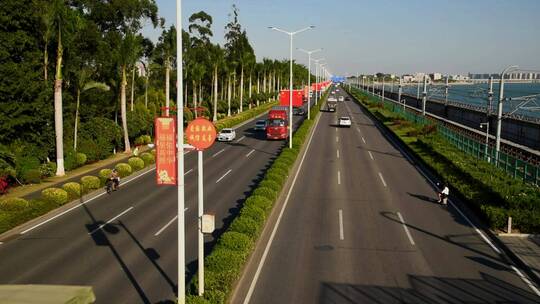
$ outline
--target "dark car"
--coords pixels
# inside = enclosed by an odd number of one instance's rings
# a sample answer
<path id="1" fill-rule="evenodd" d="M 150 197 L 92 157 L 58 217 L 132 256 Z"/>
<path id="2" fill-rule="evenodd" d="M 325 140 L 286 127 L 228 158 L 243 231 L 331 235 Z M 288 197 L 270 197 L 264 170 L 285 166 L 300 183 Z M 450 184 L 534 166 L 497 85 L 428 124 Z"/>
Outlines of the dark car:
<path id="1" fill-rule="evenodd" d="M 345 101 L 350 101 L 351 100 L 349 96 L 346 96 L 345 99 Z"/>
<path id="2" fill-rule="evenodd" d="M 300 116 L 301 116 L 305 115 L 305 111 L 301 108 L 295 108 L 297 107 L 293 108 L 293 115 Z"/>

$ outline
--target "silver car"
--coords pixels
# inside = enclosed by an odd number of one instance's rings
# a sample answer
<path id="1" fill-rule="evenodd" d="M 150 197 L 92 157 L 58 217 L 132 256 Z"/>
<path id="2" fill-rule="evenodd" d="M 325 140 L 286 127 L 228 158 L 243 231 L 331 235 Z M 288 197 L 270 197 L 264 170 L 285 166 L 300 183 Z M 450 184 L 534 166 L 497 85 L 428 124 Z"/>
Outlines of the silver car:
<path id="1" fill-rule="evenodd" d="M 267 124 L 266 120 L 257 120 L 253 129 L 256 131 L 262 131 L 266 130 L 266 124 Z"/>
<path id="2" fill-rule="evenodd" d="M 217 137 L 218 141 L 232 141 L 235 139 L 236 135 L 235 130 L 230 128 L 223 128 L 219 133 Z"/>

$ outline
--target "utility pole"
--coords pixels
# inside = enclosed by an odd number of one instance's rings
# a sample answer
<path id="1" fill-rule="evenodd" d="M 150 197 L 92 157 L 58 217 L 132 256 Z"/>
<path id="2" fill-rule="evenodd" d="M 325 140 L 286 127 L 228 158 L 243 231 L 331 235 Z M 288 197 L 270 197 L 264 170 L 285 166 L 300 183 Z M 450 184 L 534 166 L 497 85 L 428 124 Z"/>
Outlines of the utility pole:
<path id="1" fill-rule="evenodd" d="M 384 98 L 385 82 L 384 82 L 385 80 L 385 76 L 383 76 L 382 81 L 381 99 L 381 102 L 384 102 Z"/>
<path id="2" fill-rule="evenodd" d="M 427 93 L 427 78 L 425 74 L 424 76 L 423 90 L 422 97 L 422 115 L 424 116 L 426 115 L 426 111 Z"/>
<path id="3" fill-rule="evenodd" d="M 421 98 L 420 97 L 420 81 L 417 80 L 417 99 Z M 425 76 L 424 77 L 425 79 Z"/>
<path id="4" fill-rule="evenodd" d="M 509 66 L 501 73 L 500 80 L 499 98 L 498 109 L 497 121 L 496 138 L 496 158 L 495 156 L 496 165 L 499 166 L 500 143 L 501 139 L 501 129 L 503 109 L 504 95 L 504 78 L 506 73 L 512 70 L 515 70 L 519 67 L 515 66 Z"/>
<path id="5" fill-rule="evenodd" d="M 489 83 L 488 100 L 487 108 L 486 110 L 487 120 L 489 123 L 489 118 L 491 114 L 492 109 L 493 93 L 493 77 L 492 75 L 489 79 Z"/>
<path id="6" fill-rule="evenodd" d="M 449 82 L 449 78 L 447 74 L 445 84 L 445 107 L 449 106 L 448 105 L 448 98 Z"/>
<path id="7" fill-rule="evenodd" d="M 400 76 L 399 80 L 398 95 L 398 102 L 400 103 L 402 102 L 401 98 L 402 94 L 402 79 Z M 403 110 L 405 110 L 405 102 L 403 102 Z"/>

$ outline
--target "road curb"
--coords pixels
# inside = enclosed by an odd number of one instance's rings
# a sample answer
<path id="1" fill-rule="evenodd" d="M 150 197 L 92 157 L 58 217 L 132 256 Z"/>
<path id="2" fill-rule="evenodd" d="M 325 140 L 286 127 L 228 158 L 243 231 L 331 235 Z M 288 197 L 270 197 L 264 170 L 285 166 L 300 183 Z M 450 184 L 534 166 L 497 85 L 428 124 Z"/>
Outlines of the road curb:
<path id="1" fill-rule="evenodd" d="M 504 260 L 509 264 L 514 264 L 524 271 L 529 278 L 538 286 L 540 286 L 540 276 L 532 269 L 500 239 L 497 233 L 488 228 L 488 227 L 467 204 L 464 199 L 458 191 L 454 189 L 454 193 L 458 193 L 457 197 L 459 205 L 464 213 L 471 218 L 496 246 L 502 250 L 501 257 Z M 417 166 L 417 170 L 423 171 L 424 173 L 432 178 L 440 181 L 442 179 L 428 167 L 423 160 L 419 158 L 411 148 L 398 136 L 375 116 L 372 112 L 353 95 L 349 93 L 349 94 L 362 109 L 366 115 L 372 119 L 377 127 L 384 135 L 384 136 L 392 138 L 402 149 Z M 452 195 L 454 198 L 454 204 L 456 196 Z"/>

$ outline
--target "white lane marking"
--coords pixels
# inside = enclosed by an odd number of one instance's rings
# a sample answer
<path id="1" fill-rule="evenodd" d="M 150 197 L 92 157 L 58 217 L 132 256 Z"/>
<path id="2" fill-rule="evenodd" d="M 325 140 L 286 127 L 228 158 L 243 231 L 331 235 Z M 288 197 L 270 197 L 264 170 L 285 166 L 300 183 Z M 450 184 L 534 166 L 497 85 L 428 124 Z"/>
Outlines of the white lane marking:
<path id="1" fill-rule="evenodd" d="M 216 185 L 218 183 L 233 170 L 229 169 L 225 174 L 216 181 Z"/>
<path id="2" fill-rule="evenodd" d="M 101 229 L 108 224 L 117 219 L 126 213 L 130 211 L 134 208 L 132 205 L 131 207 L 125 210 L 121 213 L 111 219 L 105 223 L 100 225 L 100 226 L 92 231 L 93 232 L 87 233 L 90 234 L 90 235 Z"/>
<path id="3" fill-rule="evenodd" d="M 296 182 L 297 178 L 302 167 L 303 163 L 308 151 L 314 134 L 318 125 L 319 120 L 317 117 L 317 121 L 309 139 L 306 150 L 305 150 L 298 168 L 286 197 L 283 205 L 278 216 L 276 223 L 273 229 L 260 261 L 255 274 L 253 280 L 250 285 L 249 289 L 243 304 L 248 304 L 253 293 L 254 289 L 256 285 L 270 248 L 278 228 L 286 207 L 291 194 Z"/>
<path id="4" fill-rule="evenodd" d="M 178 216 L 177 214 L 173 219 L 172 219 L 164 226 L 155 234 L 154 235 L 154 236 L 158 236 L 167 228 L 175 221 L 177 220 Z M 184 212 L 188 210 L 188 208 L 186 208 L 185 207 Z"/>
<path id="5" fill-rule="evenodd" d="M 340 137 L 336 136 L 336 142 L 339 142 L 339 138 Z"/>
<path id="6" fill-rule="evenodd" d="M 246 153 L 246 157 L 248 157 L 253 153 L 255 152 L 255 149 L 252 149 L 247 155 Z"/>
<path id="7" fill-rule="evenodd" d="M 368 153 L 371 159 L 374 160 L 374 158 L 371 152 L 369 150 Z"/>
<path id="8" fill-rule="evenodd" d="M 344 236 L 343 221 L 343 214 L 342 209 L 339 209 L 339 222 L 340 228 L 339 226 L 340 230 L 340 240 L 344 240 Z"/>
<path id="9" fill-rule="evenodd" d="M 366 142 L 363 136 L 362 139 L 362 140 L 364 143 L 365 145 Z"/>
<path id="10" fill-rule="evenodd" d="M 340 157 L 339 149 L 335 152 L 337 152 L 337 158 L 341 158 Z"/>
<path id="11" fill-rule="evenodd" d="M 337 177 L 338 181 L 338 185 L 341 184 L 341 177 L 340 172 L 338 169 L 338 173 Z"/>
<path id="12" fill-rule="evenodd" d="M 383 177 L 382 173 L 379 172 L 378 174 L 385 188 L 386 186 L 387 188 L 387 185 Z"/>
<path id="13" fill-rule="evenodd" d="M 243 138 L 244 140 L 246 136 L 243 136 L 236 141 L 237 143 L 243 140 Z"/>
<path id="14" fill-rule="evenodd" d="M 400 220 L 401 224 L 402 224 L 407 235 L 411 244 L 414 245 L 415 245 L 415 243 L 409 230 L 400 212 L 397 212 L 397 214 Z"/>
<path id="15" fill-rule="evenodd" d="M 448 199 L 449 205 L 453 207 L 467 222 L 470 226 L 474 228 L 475 232 L 481 237 L 483 241 L 489 245 L 497 254 L 502 255 L 502 251 L 498 247 L 494 245 L 484 233 L 468 218 L 451 199 Z M 526 277 L 513 265 L 509 264 L 509 265 L 536 294 L 540 297 L 540 293 L 534 284 L 530 283 L 530 280 Z M 413 159 L 397 144 L 395 140 L 394 140 L 388 136 L 384 136 L 394 144 L 401 153 L 403 155 L 412 163 L 414 163 Z M 431 184 L 433 188 L 438 188 L 435 182 L 425 173 L 417 166 L 416 166 L 420 174 Z"/>
<path id="16" fill-rule="evenodd" d="M 540 297 L 540 292 L 536 287 L 526 276 L 522 274 L 520 270 L 513 265 L 510 265 L 511 267 L 530 288 L 536 293 L 536 295 Z"/>
<path id="17" fill-rule="evenodd" d="M 213 156 L 212 154 L 212 158 L 213 158 L 222 153 L 223 151 L 224 153 L 225 148 L 222 149 L 214 154 Z"/>
<path id="18" fill-rule="evenodd" d="M 104 193 L 99 194 L 94 197 L 67 210 L 59 214 L 40 223 L 25 230 L 20 233 L 22 235 L 27 233 L 63 215 L 73 210 L 94 200 L 106 194 L 106 192 L 102 192 Z M 152 169 L 147 171 L 135 177 L 134 178 L 120 183 L 120 185 L 124 185 L 132 181 L 137 179 L 142 176 L 146 175 L 146 174 L 155 170 L 155 168 Z"/>
<path id="19" fill-rule="evenodd" d="M 184 173 L 184 176 L 192 172 L 194 170 L 192 169 L 188 170 L 188 171 Z"/>

